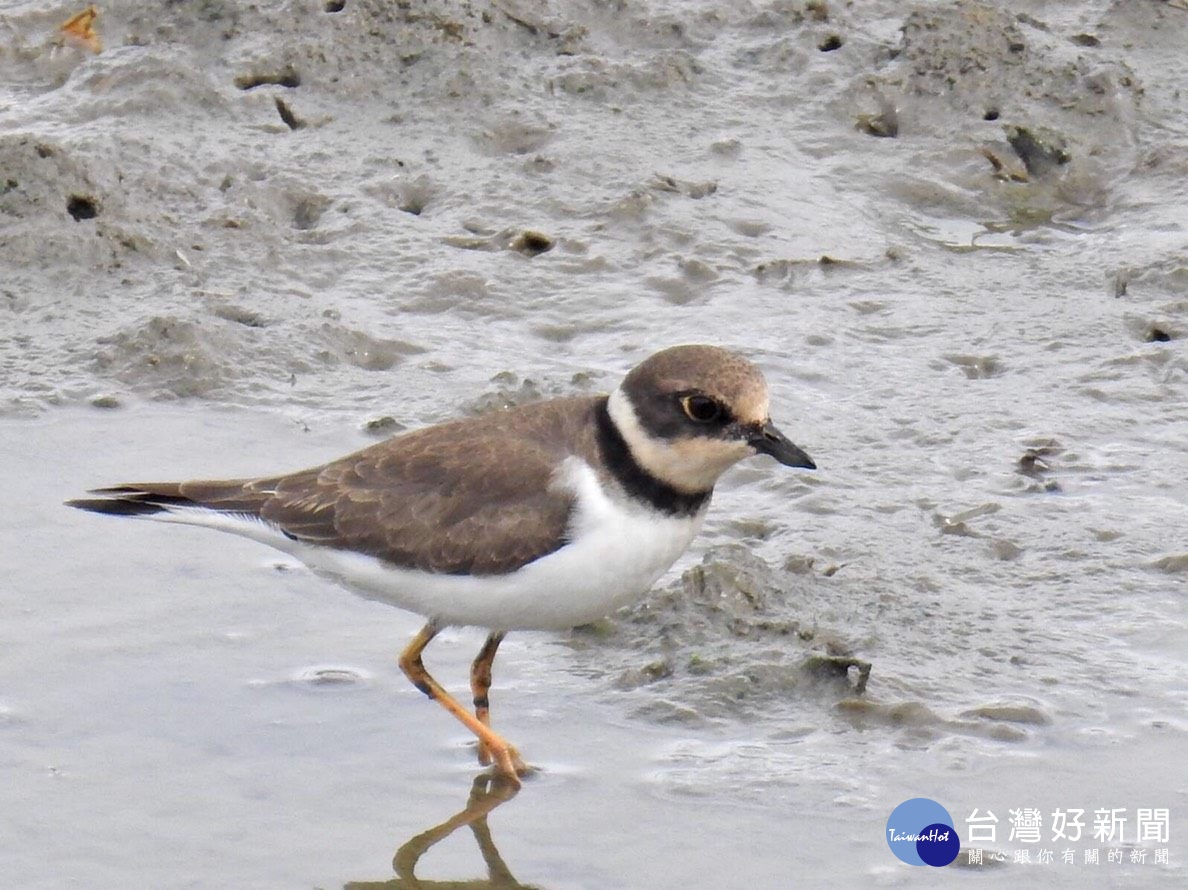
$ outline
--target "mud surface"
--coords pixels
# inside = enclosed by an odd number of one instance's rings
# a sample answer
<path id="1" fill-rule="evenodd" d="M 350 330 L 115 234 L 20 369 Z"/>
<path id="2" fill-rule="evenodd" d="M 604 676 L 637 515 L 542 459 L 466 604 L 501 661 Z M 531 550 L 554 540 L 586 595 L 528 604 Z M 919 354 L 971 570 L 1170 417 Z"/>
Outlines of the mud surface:
<path id="1" fill-rule="evenodd" d="M 516 877 L 546 887 L 782 886 L 805 873 L 839 885 L 899 885 L 913 879 L 882 841 L 888 813 L 907 797 L 933 796 L 961 823 L 972 810 L 1036 807 L 1165 807 L 1186 814 L 1185 744 L 1188 384 L 1188 10 L 1183 2 L 603 2 L 318 0 L 103 4 L 98 55 L 55 31 L 78 8 L 12 0 L 0 11 L 0 440 L 12 508 L 0 525 L 10 595 L 0 605 L 0 811 L 17 815 L 0 866 L 19 886 L 338 886 L 391 879 L 391 851 L 465 805 L 473 770 L 464 735 L 406 688 L 391 660 L 418 620 L 351 598 L 248 542 L 69 514 L 60 500 L 125 477 L 247 475 L 310 465 L 405 428 L 563 393 L 605 391 L 631 363 L 663 344 L 711 340 L 752 354 L 773 382 L 773 416 L 822 468 L 798 475 L 757 459 L 726 478 L 696 549 L 638 605 L 564 638 L 526 634 L 507 641 L 496 666 L 495 721 L 545 772 L 519 796 L 490 812 L 491 834 Z M 429 852 L 416 874 L 461 880 L 485 869 L 463 832 Z M 433 645 L 428 661 L 458 690 L 482 634 L 457 630 Z M 1080 887 L 1103 874 L 1007 864 L 977 880 Z M 1175 823 L 1169 865 L 1120 864 L 1107 880 L 1142 887 L 1185 880 Z"/>

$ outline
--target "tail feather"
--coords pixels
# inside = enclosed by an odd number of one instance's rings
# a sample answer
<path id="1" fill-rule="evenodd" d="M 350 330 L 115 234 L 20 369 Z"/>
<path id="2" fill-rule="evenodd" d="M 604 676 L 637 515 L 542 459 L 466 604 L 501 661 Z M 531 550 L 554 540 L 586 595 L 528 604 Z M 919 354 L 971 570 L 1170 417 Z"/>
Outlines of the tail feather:
<path id="1" fill-rule="evenodd" d="M 261 518 L 261 509 L 273 494 L 271 480 L 192 481 L 172 483 L 125 484 L 90 491 L 91 497 L 67 500 L 67 506 L 103 515 L 138 518 L 210 528 L 243 536 L 284 550 L 295 537 L 276 525 Z"/>
<path id="2" fill-rule="evenodd" d="M 101 514 L 121 516 L 147 516 L 167 511 L 165 506 L 132 498 L 116 498 L 73 499 L 66 501 L 64 505 L 87 511 Z"/>
<path id="3" fill-rule="evenodd" d="M 169 512 L 174 508 L 204 508 L 218 513 L 257 514 L 264 497 L 248 489 L 243 481 L 126 484 L 90 490 L 89 494 L 101 497 L 73 499 L 65 502 L 67 506 L 102 514 L 122 516 L 147 516 Z"/>

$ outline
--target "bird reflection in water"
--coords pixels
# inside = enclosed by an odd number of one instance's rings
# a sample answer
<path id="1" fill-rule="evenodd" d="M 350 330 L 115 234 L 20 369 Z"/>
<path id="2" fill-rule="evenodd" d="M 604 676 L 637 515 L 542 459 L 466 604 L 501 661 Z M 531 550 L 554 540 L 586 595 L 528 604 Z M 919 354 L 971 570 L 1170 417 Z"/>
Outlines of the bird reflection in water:
<path id="1" fill-rule="evenodd" d="M 399 847 L 393 859 L 393 868 L 397 877 L 391 880 L 376 882 L 349 882 L 343 890 L 540 890 L 516 880 L 499 854 L 487 824 L 487 816 L 500 805 L 514 797 L 518 790 L 515 783 L 499 774 L 482 774 L 474 780 L 466 806 L 451 818 L 411 838 Z M 468 880 L 434 880 L 418 878 L 414 873 L 418 861 L 432 847 L 464 826 L 470 827 L 488 872 L 488 877 Z"/>

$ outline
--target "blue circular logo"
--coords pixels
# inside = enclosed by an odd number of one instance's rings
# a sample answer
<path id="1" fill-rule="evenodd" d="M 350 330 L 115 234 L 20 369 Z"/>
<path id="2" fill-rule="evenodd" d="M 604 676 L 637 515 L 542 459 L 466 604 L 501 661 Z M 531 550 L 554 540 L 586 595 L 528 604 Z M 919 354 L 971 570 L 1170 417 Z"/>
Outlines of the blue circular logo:
<path id="1" fill-rule="evenodd" d="M 910 865 L 942 867 L 950 864 L 957 857 L 960 847 L 960 842 L 950 814 L 942 805 L 928 798 L 914 798 L 904 802 L 895 808 L 888 819 L 886 836 L 891 851 L 902 861 Z"/>

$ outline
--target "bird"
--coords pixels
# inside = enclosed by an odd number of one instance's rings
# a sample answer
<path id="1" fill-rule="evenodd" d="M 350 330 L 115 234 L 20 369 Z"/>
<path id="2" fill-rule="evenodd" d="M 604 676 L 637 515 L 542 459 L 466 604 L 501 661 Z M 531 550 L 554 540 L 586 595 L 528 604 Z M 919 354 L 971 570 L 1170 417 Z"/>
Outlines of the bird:
<path id="1" fill-rule="evenodd" d="M 122 484 L 90 490 L 90 497 L 66 501 L 66 505 L 95 513 L 200 526 L 241 535 L 288 553 L 319 574 L 361 595 L 422 616 L 427 621 L 399 655 L 399 667 L 417 689 L 441 705 L 478 738 L 478 760 L 515 785 L 531 771 L 516 748 L 491 728 L 489 697 L 495 653 L 508 632 L 522 630 L 564 630 L 600 619 L 644 594 L 680 557 L 702 525 L 717 479 L 738 461 L 761 453 L 789 467 L 817 469 L 811 457 L 772 424 L 767 381 L 756 365 L 737 353 L 714 345 L 690 344 L 663 348 L 633 367 L 611 393 L 555 398 L 407 431 L 321 466 L 285 474 L 241 479 Z M 444 627 L 476 626 L 489 632 L 470 669 L 473 714 L 427 672 L 421 654 Z"/>

